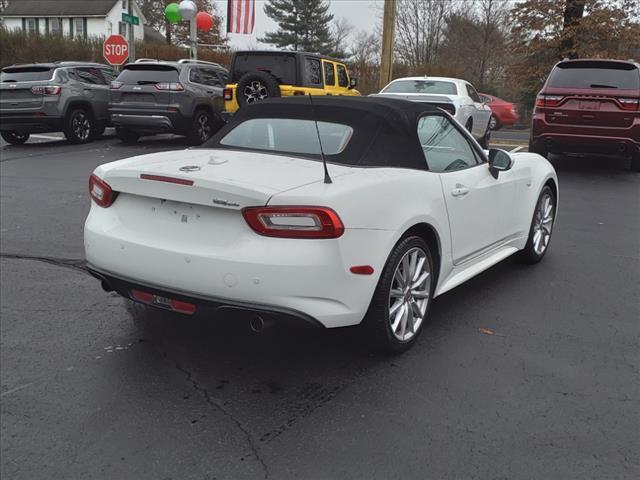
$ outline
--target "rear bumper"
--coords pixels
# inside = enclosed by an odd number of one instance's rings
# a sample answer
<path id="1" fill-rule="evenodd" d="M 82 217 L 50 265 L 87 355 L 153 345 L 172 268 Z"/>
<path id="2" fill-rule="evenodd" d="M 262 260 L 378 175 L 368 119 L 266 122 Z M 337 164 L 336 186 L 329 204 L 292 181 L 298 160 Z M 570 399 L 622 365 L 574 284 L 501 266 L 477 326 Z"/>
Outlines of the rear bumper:
<path id="1" fill-rule="evenodd" d="M 564 153 L 629 154 L 640 152 L 640 119 L 636 119 L 630 127 L 626 128 L 583 126 L 553 125 L 545 120 L 544 113 L 535 113 L 532 120 L 531 139 L 532 144 L 553 153 Z"/>
<path id="2" fill-rule="evenodd" d="M 191 304 L 196 306 L 195 314 L 202 316 L 243 314 L 248 315 L 259 315 L 264 318 L 285 325 L 295 327 L 324 328 L 322 323 L 310 316 L 296 310 L 268 305 L 256 304 L 236 301 L 228 299 L 197 296 L 146 284 L 116 276 L 103 271 L 89 264 L 86 268 L 92 276 L 99 280 L 106 291 L 114 291 L 126 298 L 137 301 L 132 294 L 133 290 L 143 291 L 158 296 L 177 300 Z M 161 309 L 167 309 L 161 304 L 146 304 Z"/>
<path id="3" fill-rule="evenodd" d="M 178 112 L 158 111 L 149 112 L 143 111 L 124 111 L 110 110 L 112 125 L 117 128 L 125 128 L 139 132 L 160 133 L 182 132 L 186 130 L 188 123 L 187 119 Z"/>
<path id="4" fill-rule="evenodd" d="M 62 131 L 64 124 L 64 118 L 60 116 L 37 116 L 34 114 L 6 114 L 0 113 L 0 130 L 5 131 L 14 131 L 20 133 L 40 133 Z"/>

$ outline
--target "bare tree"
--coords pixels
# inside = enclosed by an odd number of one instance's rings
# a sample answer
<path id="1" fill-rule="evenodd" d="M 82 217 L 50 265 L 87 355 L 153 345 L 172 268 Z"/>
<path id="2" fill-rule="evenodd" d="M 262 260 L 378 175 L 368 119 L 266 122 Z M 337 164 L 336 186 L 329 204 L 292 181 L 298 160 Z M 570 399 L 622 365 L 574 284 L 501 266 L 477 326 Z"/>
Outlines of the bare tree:
<path id="1" fill-rule="evenodd" d="M 443 33 L 446 18 L 455 11 L 457 3 L 453 1 L 431 0 L 397 0 L 396 7 L 396 31 L 395 40 L 396 60 L 413 66 L 429 64 L 435 60 L 443 40 Z"/>
<path id="2" fill-rule="evenodd" d="M 347 46 L 348 40 L 356 28 L 348 21 L 346 17 L 339 17 L 334 19 L 331 30 L 331 36 L 333 43 L 333 48 L 334 50 L 333 55 L 339 58 L 345 58 L 349 56 Z"/>

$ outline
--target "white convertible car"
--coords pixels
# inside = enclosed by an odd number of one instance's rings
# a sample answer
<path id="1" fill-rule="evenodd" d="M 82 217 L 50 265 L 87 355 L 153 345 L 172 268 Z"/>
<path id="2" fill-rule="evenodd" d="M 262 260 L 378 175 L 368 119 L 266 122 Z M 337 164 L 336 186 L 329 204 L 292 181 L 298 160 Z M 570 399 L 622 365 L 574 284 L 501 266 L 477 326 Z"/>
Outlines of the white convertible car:
<path id="1" fill-rule="evenodd" d="M 140 303 L 185 314 L 243 312 L 257 330 L 267 321 L 331 328 L 361 324 L 362 332 L 376 347 L 396 352 L 410 348 L 423 328 L 432 300 L 516 252 L 529 262 L 540 261 L 548 249 L 558 205 L 558 182 L 553 166 L 537 154 L 482 150 L 475 140 L 446 113 L 429 105 L 386 98 L 315 97 L 312 109 L 306 97 L 267 100 L 241 109 L 217 135 L 201 148 L 149 154 L 97 166 L 88 183 L 93 204 L 85 224 L 85 247 L 89 271 L 102 282 L 103 287 Z"/>
<path id="2" fill-rule="evenodd" d="M 470 83 L 460 79 L 443 77 L 424 77 L 409 77 L 397 79 L 385 86 L 377 96 L 385 96 L 430 104 L 442 108 L 452 115 L 458 122 L 470 131 L 483 148 L 488 148 L 491 132 L 489 125 L 492 112 L 490 108 L 481 98 L 474 87 Z"/>

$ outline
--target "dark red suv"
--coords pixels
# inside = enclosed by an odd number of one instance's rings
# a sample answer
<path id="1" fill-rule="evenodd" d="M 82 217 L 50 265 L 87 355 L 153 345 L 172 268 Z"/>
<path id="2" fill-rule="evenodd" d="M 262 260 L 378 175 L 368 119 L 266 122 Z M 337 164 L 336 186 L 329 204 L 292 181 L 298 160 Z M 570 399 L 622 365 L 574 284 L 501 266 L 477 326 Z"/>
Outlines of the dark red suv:
<path id="1" fill-rule="evenodd" d="M 631 157 L 632 170 L 640 171 L 640 65 L 633 61 L 605 60 L 562 60 L 554 67 L 537 97 L 532 122 L 529 150 L 546 156 L 550 153 L 588 153 L 625 155 Z"/>

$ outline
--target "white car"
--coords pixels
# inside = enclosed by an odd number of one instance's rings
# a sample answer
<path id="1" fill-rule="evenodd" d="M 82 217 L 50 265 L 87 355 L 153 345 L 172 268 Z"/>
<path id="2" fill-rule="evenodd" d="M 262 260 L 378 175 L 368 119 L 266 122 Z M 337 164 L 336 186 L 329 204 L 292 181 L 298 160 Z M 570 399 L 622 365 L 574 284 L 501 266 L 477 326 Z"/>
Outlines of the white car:
<path id="1" fill-rule="evenodd" d="M 397 79 L 385 86 L 377 96 L 386 96 L 430 104 L 442 108 L 448 112 L 462 125 L 470 131 L 483 148 L 488 148 L 491 131 L 489 125 L 492 112 L 490 108 L 481 98 L 474 87 L 468 82 L 460 79 L 443 77 L 424 77 L 409 77 Z"/>
<path id="2" fill-rule="evenodd" d="M 425 322 L 432 300 L 518 251 L 529 262 L 538 262 L 548 250 L 558 203 L 558 182 L 553 166 L 538 154 L 482 150 L 475 140 L 446 113 L 428 105 L 387 98 L 316 97 L 310 109 L 308 97 L 267 100 L 241 109 L 217 135 L 201 148 L 149 154 L 97 166 L 90 179 L 91 209 L 85 224 L 85 248 L 89 271 L 102 282 L 104 288 L 145 304 L 187 314 L 244 311 L 258 330 L 268 318 L 295 324 L 329 328 L 359 325 L 375 346 L 391 351 L 403 351 L 414 343 Z"/>

